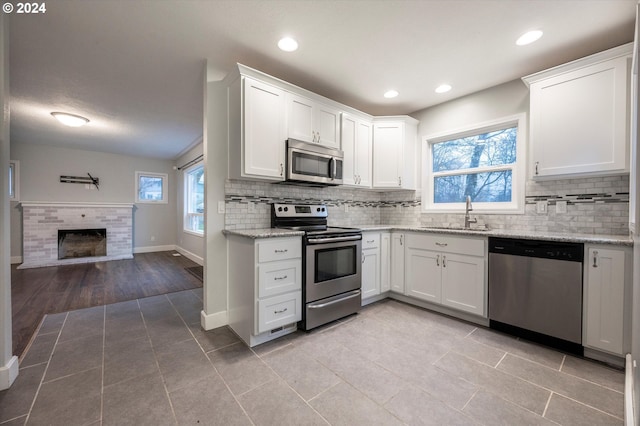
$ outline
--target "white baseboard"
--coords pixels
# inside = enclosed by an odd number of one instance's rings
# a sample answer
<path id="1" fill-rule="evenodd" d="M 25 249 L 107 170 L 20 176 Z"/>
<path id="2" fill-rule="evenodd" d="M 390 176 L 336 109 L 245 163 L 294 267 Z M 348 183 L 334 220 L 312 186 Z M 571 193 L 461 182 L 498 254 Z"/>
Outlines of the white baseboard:
<path id="1" fill-rule="evenodd" d="M 17 356 L 12 356 L 8 362 L 5 366 L 0 367 L 0 391 L 3 390 L 9 389 L 17 377 L 19 373 L 19 364 Z"/>
<path id="2" fill-rule="evenodd" d="M 175 250 L 177 251 L 181 254 L 199 265 L 203 266 L 204 262 L 203 258 L 179 246 L 175 246 Z"/>
<path id="3" fill-rule="evenodd" d="M 174 245 L 163 245 L 159 246 L 155 246 L 135 247 L 133 250 L 133 254 L 142 253 L 158 252 L 165 251 L 169 251 L 176 250 L 176 246 Z"/>
<path id="4" fill-rule="evenodd" d="M 11 264 L 18 264 L 22 263 L 22 256 L 11 256 L 10 261 Z"/>
<path id="5" fill-rule="evenodd" d="M 206 314 L 203 309 L 201 312 L 201 325 L 204 330 L 211 330 L 223 326 L 228 325 L 228 316 L 227 311 L 223 311 L 211 314 Z"/>

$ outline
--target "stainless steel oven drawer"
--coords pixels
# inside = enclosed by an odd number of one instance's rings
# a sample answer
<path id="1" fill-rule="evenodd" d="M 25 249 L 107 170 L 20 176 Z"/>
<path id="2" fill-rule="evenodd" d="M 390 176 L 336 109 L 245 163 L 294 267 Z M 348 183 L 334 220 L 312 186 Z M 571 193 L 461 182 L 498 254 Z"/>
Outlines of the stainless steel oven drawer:
<path id="1" fill-rule="evenodd" d="M 305 320 L 304 329 L 309 330 L 332 321 L 339 319 L 359 311 L 361 306 L 361 290 L 355 290 L 327 298 L 315 301 L 311 303 L 307 303 L 305 307 Z"/>

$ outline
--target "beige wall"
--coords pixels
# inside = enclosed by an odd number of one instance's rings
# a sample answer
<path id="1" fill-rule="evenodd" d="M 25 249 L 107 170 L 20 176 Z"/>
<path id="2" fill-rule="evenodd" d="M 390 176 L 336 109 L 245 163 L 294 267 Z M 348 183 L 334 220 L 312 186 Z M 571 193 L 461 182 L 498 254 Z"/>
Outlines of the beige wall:
<path id="1" fill-rule="evenodd" d="M 152 247 L 171 246 L 176 244 L 175 224 L 176 220 L 176 182 L 174 169 L 174 161 L 143 158 L 32 144 L 14 141 L 11 146 L 11 159 L 20 161 L 20 201 L 101 202 L 132 203 L 135 201 L 135 171 L 162 173 L 168 174 L 168 204 L 136 204 L 134 208 L 134 250 L 144 250 Z M 11 251 L 12 257 L 21 256 L 22 242 L 21 212 L 16 203 L 11 203 L 12 220 Z M 87 189 L 85 185 L 64 183 L 59 182 L 59 175 L 86 176 L 88 172 L 100 179 L 100 189 Z"/>

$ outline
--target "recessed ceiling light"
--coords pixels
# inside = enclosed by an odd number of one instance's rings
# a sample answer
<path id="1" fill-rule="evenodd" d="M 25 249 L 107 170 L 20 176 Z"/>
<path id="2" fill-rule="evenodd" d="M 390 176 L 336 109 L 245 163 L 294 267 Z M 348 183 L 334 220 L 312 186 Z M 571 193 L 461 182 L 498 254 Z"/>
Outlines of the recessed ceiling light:
<path id="1" fill-rule="evenodd" d="M 297 41 L 292 38 L 288 37 L 283 37 L 285 38 L 280 39 L 278 43 L 278 47 L 282 50 L 287 52 L 291 52 L 296 50 L 298 49 L 298 45 Z"/>
<path id="2" fill-rule="evenodd" d="M 534 30 L 525 33 L 518 38 L 516 42 L 517 45 L 522 46 L 527 45 L 536 41 L 542 37 L 543 33 L 542 31 L 538 30 Z"/>
<path id="3" fill-rule="evenodd" d="M 390 90 L 386 92 L 385 91 L 384 96 L 386 98 L 394 98 L 398 96 L 400 94 L 395 90 Z"/>
<path id="4" fill-rule="evenodd" d="M 78 115 L 60 112 L 52 112 L 51 115 L 55 117 L 59 122 L 67 126 L 74 127 L 79 127 L 89 123 L 90 120 L 84 117 Z"/>
<path id="5" fill-rule="evenodd" d="M 453 87 L 447 84 L 442 84 L 436 88 L 435 91 L 437 93 L 444 93 L 450 91 L 452 88 Z"/>

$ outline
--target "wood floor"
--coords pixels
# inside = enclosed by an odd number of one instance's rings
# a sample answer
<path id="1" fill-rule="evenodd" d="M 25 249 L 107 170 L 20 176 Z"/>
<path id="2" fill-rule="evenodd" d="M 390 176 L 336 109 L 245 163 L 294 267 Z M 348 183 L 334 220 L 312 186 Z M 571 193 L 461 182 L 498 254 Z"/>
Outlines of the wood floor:
<path id="1" fill-rule="evenodd" d="M 72 265 L 26 269 L 17 269 L 17 265 L 13 265 L 11 274 L 13 337 L 13 354 L 20 357 L 44 315 L 151 296 L 202 287 L 202 282 L 184 268 L 198 266 L 194 262 L 182 256 L 174 256 L 174 251 L 136 254 L 133 259 Z"/>

